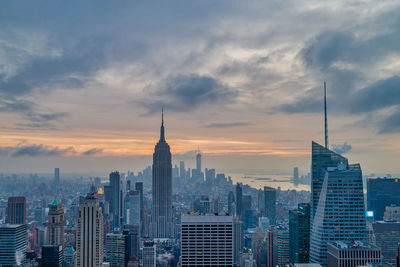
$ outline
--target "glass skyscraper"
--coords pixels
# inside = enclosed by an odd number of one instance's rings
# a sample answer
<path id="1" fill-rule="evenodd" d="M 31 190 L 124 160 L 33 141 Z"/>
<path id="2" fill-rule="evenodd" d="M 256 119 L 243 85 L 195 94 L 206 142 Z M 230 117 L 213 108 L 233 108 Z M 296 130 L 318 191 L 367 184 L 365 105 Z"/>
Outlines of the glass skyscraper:
<path id="1" fill-rule="evenodd" d="M 310 205 L 307 203 L 303 203 L 298 205 L 298 209 L 289 212 L 289 231 L 290 241 L 289 247 L 290 249 L 289 254 L 290 262 L 291 264 L 298 263 L 309 263 L 310 245 Z"/>
<path id="2" fill-rule="evenodd" d="M 314 142 L 312 144 L 312 193 L 311 206 L 312 210 L 311 227 L 311 236 L 310 259 L 311 263 L 319 263 L 325 267 L 327 264 L 327 242 L 353 240 L 366 241 L 367 236 L 364 201 L 362 173 L 361 168 L 359 164 L 348 164 L 348 160 L 342 156 Z"/>

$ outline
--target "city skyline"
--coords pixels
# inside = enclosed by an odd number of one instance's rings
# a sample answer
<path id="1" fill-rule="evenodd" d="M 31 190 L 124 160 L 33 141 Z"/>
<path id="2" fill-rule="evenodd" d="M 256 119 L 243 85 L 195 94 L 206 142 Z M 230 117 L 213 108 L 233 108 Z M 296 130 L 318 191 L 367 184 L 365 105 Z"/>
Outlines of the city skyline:
<path id="1" fill-rule="evenodd" d="M 0 73 L 0 118 L 2 122 L 0 144 L 0 169 L 4 172 L 49 172 L 49 165 L 60 166 L 64 173 L 116 169 L 140 169 L 150 162 L 158 111 L 163 104 L 169 119 L 169 143 L 175 156 L 193 153 L 200 145 L 204 164 L 222 170 L 235 166 L 236 170 L 259 171 L 271 169 L 275 172 L 288 173 L 297 165 L 304 174 L 309 168 L 310 140 L 323 141 L 323 81 L 327 82 L 330 142 L 359 162 L 365 173 L 400 174 L 400 168 L 396 163 L 400 158 L 398 141 L 399 123 L 397 98 L 400 81 L 396 60 L 399 55 L 398 44 L 398 12 L 400 4 L 391 2 L 343 1 L 322 4 L 317 1 L 282 3 L 273 2 L 244 4 L 240 2 L 220 3 L 202 2 L 194 9 L 191 4 L 173 2 L 159 10 L 151 4 L 109 4 L 99 1 L 90 16 L 86 16 L 87 6 L 74 1 L 66 4 L 52 3 L 45 10 L 33 4 L 5 2 L 1 18 L 5 31 L 1 38 L 0 53 L 4 58 Z M 52 25 L 35 20 L 36 15 L 52 21 Z M 77 11 L 77 18 L 74 25 L 66 23 Z M 113 22 L 105 25 L 104 10 L 111 10 L 106 16 Z M 281 17 L 291 17 L 291 23 L 286 23 Z"/>

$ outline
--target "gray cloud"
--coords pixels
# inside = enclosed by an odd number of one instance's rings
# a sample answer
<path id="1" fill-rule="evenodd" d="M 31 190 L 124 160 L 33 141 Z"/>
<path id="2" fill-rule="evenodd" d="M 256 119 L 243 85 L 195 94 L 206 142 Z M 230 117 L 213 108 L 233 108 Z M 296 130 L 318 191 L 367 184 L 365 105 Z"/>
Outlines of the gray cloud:
<path id="1" fill-rule="evenodd" d="M 227 86 L 224 85 L 216 79 L 212 77 L 195 74 L 183 75 L 182 74 L 165 80 L 164 88 L 153 93 L 150 98 L 156 98 L 156 100 L 148 100 L 141 101 L 141 105 L 147 108 L 150 114 L 151 113 L 159 112 L 162 106 L 168 110 L 180 112 L 192 111 L 202 105 L 223 105 L 232 102 L 237 95 L 237 92 Z"/>
<path id="2" fill-rule="evenodd" d="M 211 123 L 206 126 L 208 128 L 228 128 L 232 127 L 247 126 L 252 125 L 253 124 L 249 122 L 232 122 L 228 123 Z"/>
<path id="3" fill-rule="evenodd" d="M 378 121 L 379 132 L 383 134 L 396 133 L 400 133 L 400 107 L 398 107 L 395 111 L 385 118 Z"/>
<path id="4" fill-rule="evenodd" d="M 334 144 L 331 146 L 332 150 L 339 154 L 343 154 L 347 153 L 352 149 L 352 145 L 347 143 L 347 142 L 342 143 L 344 144 Z"/>
<path id="5" fill-rule="evenodd" d="M 82 155 L 86 156 L 90 156 L 95 155 L 102 153 L 103 150 L 98 148 L 94 148 L 90 149 L 82 153 Z"/>
<path id="6" fill-rule="evenodd" d="M 12 155 L 14 157 L 28 156 L 35 157 L 40 156 L 44 157 L 49 156 L 61 156 L 66 155 L 70 153 L 74 153 L 75 151 L 73 147 L 69 147 L 64 149 L 61 149 L 57 147 L 49 147 L 42 145 L 28 145 L 24 146 L 19 146 L 14 148 L 10 148 L 13 150 Z"/>

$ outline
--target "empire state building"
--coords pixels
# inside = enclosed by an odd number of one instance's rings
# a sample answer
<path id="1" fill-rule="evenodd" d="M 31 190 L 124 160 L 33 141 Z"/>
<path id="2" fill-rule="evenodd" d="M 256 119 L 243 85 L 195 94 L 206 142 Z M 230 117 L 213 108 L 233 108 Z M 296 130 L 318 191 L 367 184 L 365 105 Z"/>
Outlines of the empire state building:
<path id="1" fill-rule="evenodd" d="M 152 177 L 152 220 L 151 229 L 153 238 L 169 238 L 173 237 L 173 225 L 172 202 L 172 169 L 170 148 L 165 139 L 164 132 L 164 127 L 163 112 L 162 115 L 162 119 L 159 142 L 156 144 L 153 156 Z"/>

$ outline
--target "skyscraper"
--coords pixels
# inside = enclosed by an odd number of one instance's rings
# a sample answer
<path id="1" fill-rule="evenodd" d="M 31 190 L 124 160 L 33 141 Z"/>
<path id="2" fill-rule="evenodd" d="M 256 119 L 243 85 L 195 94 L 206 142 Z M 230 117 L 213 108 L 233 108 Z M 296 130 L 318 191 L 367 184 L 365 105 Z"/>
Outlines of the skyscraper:
<path id="1" fill-rule="evenodd" d="M 384 262 L 384 263 L 391 266 L 395 266 L 396 262 L 396 255 L 400 238 L 400 222 L 391 222 L 377 221 L 372 223 L 372 225 L 376 240 L 376 246 L 380 247 Z"/>
<path id="2" fill-rule="evenodd" d="M 63 256 L 63 247 L 60 245 L 46 245 L 42 247 L 42 257 L 41 266 L 44 267 L 60 267 L 62 266 Z"/>
<path id="3" fill-rule="evenodd" d="M 25 253 L 27 249 L 27 226 L 24 224 L 0 224 L 0 266 L 18 266 L 24 264 L 26 259 Z"/>
<path id="4" fill-rule="evenodd" d="M 237 183 L 236 186 L 236 214 L 240 219 L 242 215 L 242 188 L 240 183 Z"/>
<path id="5" fill-rule="evenodd" d="M 143 188 L 143 182 L 136 182 L 135 185 L 135 190 L 140 192 L 140 221 L 142 225 L 144 222 L 144 205 Z"/>
<path id="6" fill-rule="evenodd" d="M 327 242 L 351 240 L 362 241 L 366 241 L 367 234 L 364 203 L 363 184 L 361 168 L 359 164 L 348 164 L 347 159 L 314 142 L 312 142 L 312 199 L 311 203 L 314 214 L 311 221 L 310 261 L 314 263 L 319 263 L 326 266 L 327 262 Z"/>
<path id="7" fill-rule="evenodd" d="M 105 246 L 106 254 L 106 259 L 110 264 L 110 266 L 117 267 L 125 267 L 126 265 L 126 258 L 125 254 L 126 250 L 126 242 L 125 238 L 123 234 L 109 233 L 106 236 Z"/>
<path id="8" fill-rule="evenodd" d="M 293 176 L 293 182 L 296 186 L 299 182 L 299 174 L 298 167 L 294 167 Z"/>
<path id="9" fill-rule="evenodd" d="M 276 190 L 273 188 L 266 186 L 264 188 L 264 216 L 268 218 L 270 222 L 270 225 L 275 225 L 276 221 Z"/>
<path id="10" fill-rule="evenodd" d="M 172 169 L 170 148 L 165 139 L 163 113 L 162 114 L 162 119 L 159 142 L 156 144 L 153 156 L 152 193 L 152 237 L 157 238 L 168 238 L 173 237 L 174 232 L 173 229 L 172 198 Z"/>
<path id="11" fill-rule="evenodd" d="M 140 200 L 141 196 L 140 195 L 140 191 L 133 190 L 128 192 L 125 198 L 125 203 L 124 207 L 125 211 L 125 224 L 132 225 L 140 225 L 140 217 L 141 213 L 140 206 Z"/>
<path id="12" fill-rule="evenodd" d="M 118 171 L 110 173 L 109 178 L 109 183 L 112 189 L 112 203 L 110 203 L 112 208 L 111 208 L 113 216 L 113 227 L 117 227 L 120 225 L 121 211 L 121 207 L 120 203 L 121 203 L 120 181 L 120 175 Z"/>
<path id="13" fill-rule="evenodd" d="M 54 171 L 54 182 L 55 184 L 59 184 L 60 178 L 60 172 L 59 168 L 55 168 Z"/>
<path id="14" fill-rule="evenodd" d="M 234 212 L 235 208 L 234 206 L 235 200 L 234 194 L 231 190 L 228 194 L 228 214 L 230 215 L 234 215 Z"/>
<path id="15" fill-rule="evenodd" d="M 199 176 L 201 173 L 201 154 L 199 149 L 198 152 L 196 156 L 196 168 L 198 172 Z"/>
<path id="16" fill-rule="evenodd" d="M 309 263 L 310 245 L 310 206 L 307 202 L 302 204 L 298 204 L 298 209 L 289 212 L 289 230 L 290 242 L 289 247 L 290 249 L 289 254 L 290 262 L 291 264 L 298 263 Z"/>
<path id="17" fill-rule="evenodd" d="M 181 266 L 233 266 L 234 262 L 235 237 L 234 216 L 200 215 L 182 215 L 181 220 L 182 225 L 181 244 Z"/>
<path id="18" fill-rule="evenodd" d="M 340 241 L 342 242 L 336 242 L 328 243 L 328 256 L 327 267 L 347 267 L 370 266 L 366 264 L 376 264 L 376 266 L 381 266 L 380 263 L 382 262 L 381 251 L 378 247 L 370 244 L 357 241 L 355 242 L 351 241 L 347 242 Z"/>
<path id="19" fill-rule="evenodd" d="M 8 199 L 7 212 L 7 223 L 12 224 L 26 224 L 26 201 L 25 197 L 9 197 Z"/>
<path id="20" fill-rule="evenodd" d="M 143 251 L 143 267 L 156 267 L 156 245 L 151 241 L 146 241 L 144 242 Z"/>
<path id="21" fill-rule="evenodd" d="M 385 208 L 393 204 L 399 206 L 400 206 L 400 194 L 397 192 L 400 192 L 400 180 L 397 178 L 379 178 L 375 179 L 369 178 L 367 180 L 367 206 L 368 210 L 374 212 L 374 218 L 377 220 L 382 220 L 384 215 Z"/>
<path id="22" fill-rule="evenodd" d="M 180 161 L 180 169 L 179 173 L 181 178 L 184 179 L 186 178 L 186 173 L 184 161 Z"/>
<path id="23" fill-rule="evenodd" d="M 47 229 L 48 245 L 58 245 L 62 246 L 63 249 L 64 247 L 64 211 L 61 202 L 57 199 L 55 199 L 49 208 L 48 219 L 48 225 Z"/>
<path id="24" fill-rule="evenodd" d="M 77 222 L 76 242 L 77 248 L 77 267 L 101 267 L 103 260 L 103 218 L 101 209 L 99 205 L 99 201 L 95 194 L 90 194 L 82 200 L 79 208 L 79 212 Z"/>

